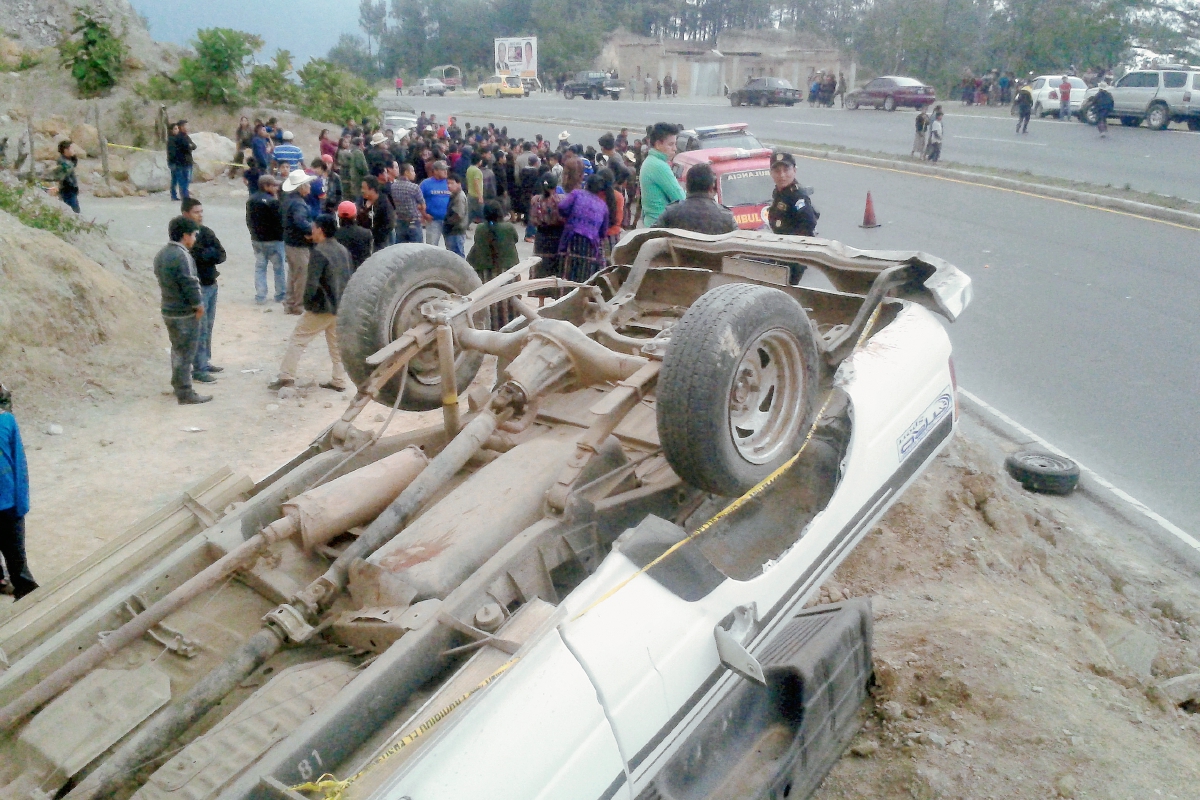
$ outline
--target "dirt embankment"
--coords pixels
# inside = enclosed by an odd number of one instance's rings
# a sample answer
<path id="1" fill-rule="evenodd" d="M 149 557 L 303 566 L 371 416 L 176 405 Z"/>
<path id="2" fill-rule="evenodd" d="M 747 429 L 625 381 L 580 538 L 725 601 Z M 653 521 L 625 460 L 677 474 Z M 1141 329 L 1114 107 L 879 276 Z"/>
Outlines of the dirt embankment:
<path id="1" fill-rule="evenodd" d="M 3 381 L 19 394 L 23 408 L 38 415 L 82 398 L 110 396 L 112 377 L 137 371 L 156 347 L 147 312 L 154 309 L 150 277 L 143 265 L 148 255 L 145 247 L 116 242 L 100 232 L 73 234 L 63 238 L 47 231 L 27 227 L 12 215 L 0 210 L 0 310 L 0 360 Z"/>
<path id="2" fill-rule="evenodd" d="M 1081 499 L 1029 495 L 1003 473 L 999 445 L 968 428 L 846 561 L 823 591 L 825 597 L 874 595 L 876 690 L 862 733 L 816 795 L 823 800 L 834 798 L 1196 798 L 1200 777 L 1200 722 L 1192 696 L 1200 681 L 1177 677 L 1200 672 L 1200 596 L 1192 572 L 1174 565 L 1129 527 Z"/>

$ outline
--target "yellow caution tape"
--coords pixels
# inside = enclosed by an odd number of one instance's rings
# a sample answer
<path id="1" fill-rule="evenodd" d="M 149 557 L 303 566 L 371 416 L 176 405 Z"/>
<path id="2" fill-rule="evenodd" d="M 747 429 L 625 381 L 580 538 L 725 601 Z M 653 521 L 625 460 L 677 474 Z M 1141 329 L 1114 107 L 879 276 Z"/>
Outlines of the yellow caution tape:
<path id="1" fill-rule="evenodd" d="M 721 520 L 735 512 L 760 495 L 792 467 L 803 453 L 815 433 L 817 426 L 833 397 L 834 392 L 831 388 L 814 419 L 799 449 L 791 458 L 765 478 L 697 528 L 692 533 L 673 545 L 646 565 L 619 583 L 574 617 L 571 621 L 576 621 L 602 603 L 609 599 L 635 579 L 663 561 L 685 545 L 701 536 Z M 883 304 L 879 304 L 875 309 L 855 344 L 851 354 L 859 349 L 878 317 Z"/>
<path id="2" fill-rule="evenodd" d="M 325 800 L 342 800 L 344 794 L 351 785 L 372 770 L 427 733 L 455 709 L 514 665 L 520 659 L 515 656 L 469 691 L 457 698 L 420 724 L 410 733 L 404 736 L 361 770 L 342 782 L 330 773 L 323 774 L 317 780 L 290 787 L 291 791 L 321 792 Z"/>

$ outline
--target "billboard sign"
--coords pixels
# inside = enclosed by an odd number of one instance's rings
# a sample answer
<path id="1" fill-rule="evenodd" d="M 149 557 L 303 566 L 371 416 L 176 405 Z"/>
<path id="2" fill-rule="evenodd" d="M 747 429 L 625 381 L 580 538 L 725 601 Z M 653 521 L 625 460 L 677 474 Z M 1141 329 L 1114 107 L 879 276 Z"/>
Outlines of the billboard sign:
<path id="1" fill-rule="evenodd" d="M 510 37 L 494 39 L 495 73 L 500 75 L 531 78 L 537 77 L 537 37 Z"/>

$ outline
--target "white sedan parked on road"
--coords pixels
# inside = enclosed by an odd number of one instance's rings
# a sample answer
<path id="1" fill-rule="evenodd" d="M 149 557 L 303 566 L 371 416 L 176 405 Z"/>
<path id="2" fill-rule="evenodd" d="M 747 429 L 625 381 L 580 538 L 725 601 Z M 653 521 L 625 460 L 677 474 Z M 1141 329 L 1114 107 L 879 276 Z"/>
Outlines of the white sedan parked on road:
<path id="1" fill-rule="evenodd" d="M 1059 89 L 1063 79 L 1063 74 L 1038 76 L 1030 86 L 1033 96 L 1033 116 L 1040 117 L 1051 115 L 1058 116 L 1061 107 Z M 1080 78 L 1068 75 L 1067 79 L 1071 86 L 1071 91 L 1069 100 L 1071 116 L 1077 116 L 1088 88 L 1087 84 Z"/>

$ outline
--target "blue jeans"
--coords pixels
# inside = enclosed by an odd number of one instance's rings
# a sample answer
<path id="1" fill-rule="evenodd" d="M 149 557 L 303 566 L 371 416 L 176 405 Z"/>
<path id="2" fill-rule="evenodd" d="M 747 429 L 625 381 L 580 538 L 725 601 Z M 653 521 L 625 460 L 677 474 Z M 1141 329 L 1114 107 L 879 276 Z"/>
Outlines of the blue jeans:
<path id="1" fill-rule="evenodd" d="M 396 243 L 421 243 L 425 241 L 423 227 L 418 223 L 410 223 L 398 222 L 395 231 L 395 239 Z"/>
<path id="2" fill-rule="evenodd" d="M 201 296 L 204 309 L 204 317 L 200 320 L 198 336 L 199 340 L 195 357 L 193 363 L 193 372 L 202 372 L 207 371 L 210 362 L 212 333 L 217 302 L 217 284 L 209 286 L 201 286 Z"/>
<path id="3" fill-rule="evenodd" d="M 1071 117 L 1071 115 L 1069 103 L 1064 103 L 1060 105 L 1060 120 L 1069 120 Z"/>
<path id="4" fill-rule="evenodd" d="M 465 258 L 465 252 L 464 248 L 465 242 L 465 235 L 459 234 L 445 234 L 444 237 L 447 249 L 455 253 L 461 257 Z"/>
<path id="5" fill-rule="evenodd" d="M 270 242 L 252 241 L 252 246 L 255 256 L 255 302 L 260 304 L 265 303 L 268 289 L 266 272 L 269 261 L 273 266 L 275 293 L 274 300 L 281 303 L 286 293 L 286 284 L 284 272 L 284 246 L 282 241 Z"/>
<path id="6" fill-rule="evenodd" d="M 78 191 L 72 192 L 60 192 L 60 197 L 62 201 L 71 208 L 76 214 L 81 213 L 78 201 Z"/>
<path id="7" fill-rule="evenodd" d="M 191 171 L 191 167 L 186 165 L 172 165 L 171 168 L 172 179 L 171 186 L 172 199 L 185 199 L 189 198 L 189 188 Z M 180 197 L 176 197 L 176 187 L 178 187 L 178 193 Z"/>
<path id="8" fill-rule="evenodd" d="M 426 223 L 425 230 L 425 243 L 436 246 L 440 243 L 443 235 L 443 220 L 439 219 L 435 219 Z"/>

